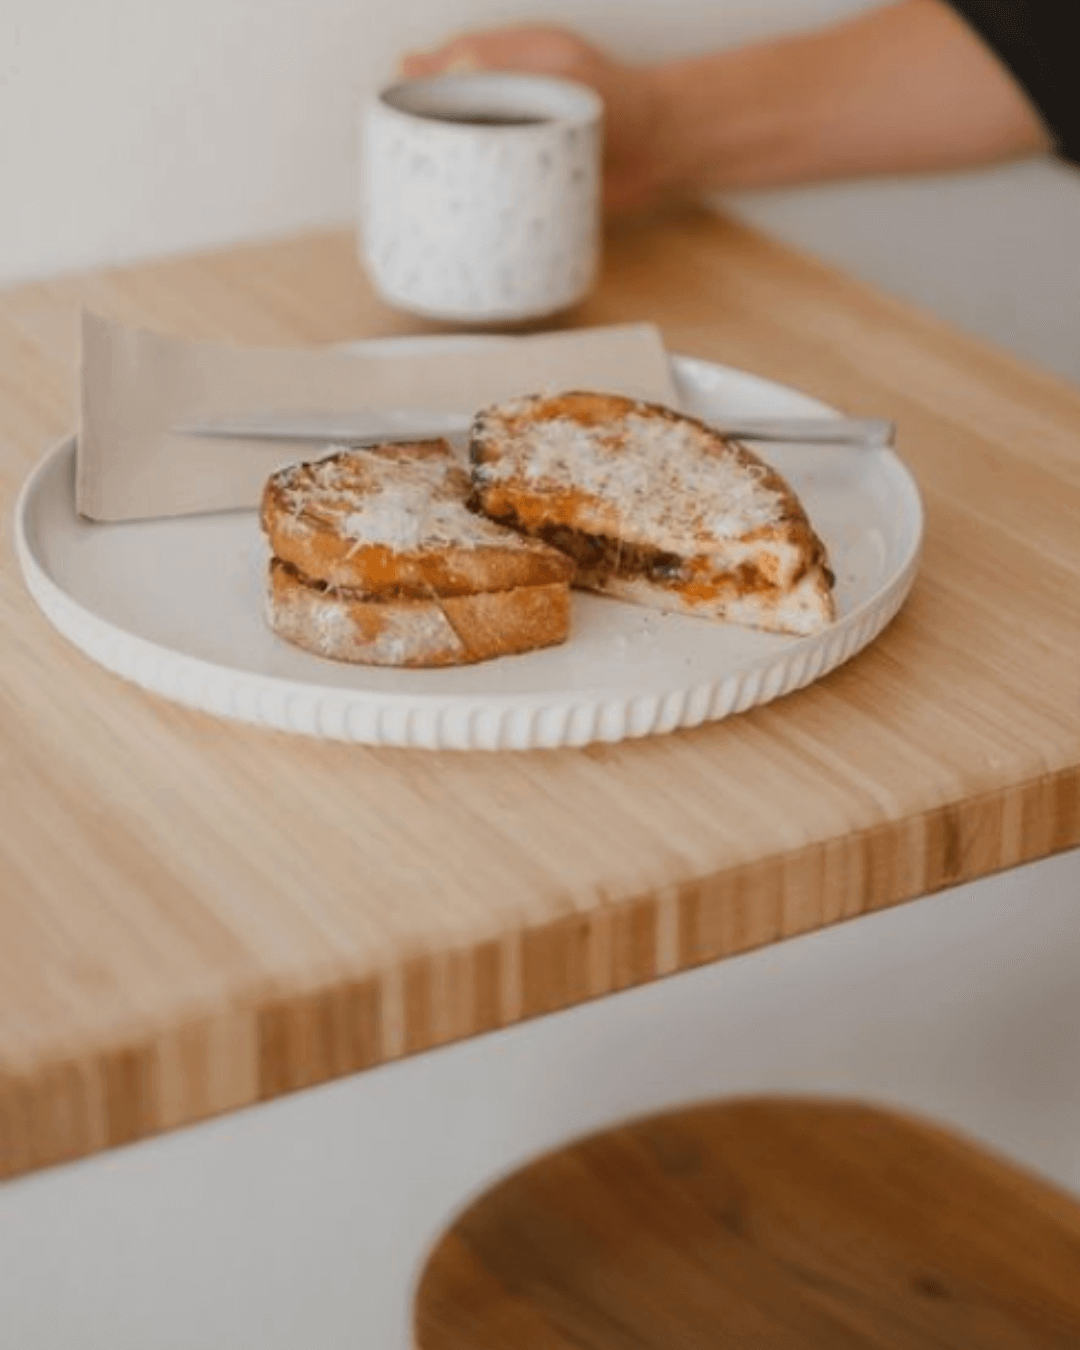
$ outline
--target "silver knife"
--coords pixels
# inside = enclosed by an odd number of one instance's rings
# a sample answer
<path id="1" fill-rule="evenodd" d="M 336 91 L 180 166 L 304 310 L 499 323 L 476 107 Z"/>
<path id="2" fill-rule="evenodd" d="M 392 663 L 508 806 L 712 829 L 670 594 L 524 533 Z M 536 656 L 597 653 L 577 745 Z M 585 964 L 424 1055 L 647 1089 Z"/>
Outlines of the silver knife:
<path id="1" fill-rule="evenodd" d="M 314 441 L 351 443 L 412 440 L 429 437 L 468 434 L 472 420 L 457 416 L 432 413 L 417 413 L 406 415 L 361 414 L 342 416 L 267 414 L 223 417 L 174 425 L 174 433 L 187 436 L 243 440 Z M 709 423 L 719 434 L 734 438 L 765 442 L 840 444 L 870 449 L 891 447 L 895 443 L 896 425 L 891 420 L 876 418 L 791 417 L 753 418 L 732 417 Z"/>

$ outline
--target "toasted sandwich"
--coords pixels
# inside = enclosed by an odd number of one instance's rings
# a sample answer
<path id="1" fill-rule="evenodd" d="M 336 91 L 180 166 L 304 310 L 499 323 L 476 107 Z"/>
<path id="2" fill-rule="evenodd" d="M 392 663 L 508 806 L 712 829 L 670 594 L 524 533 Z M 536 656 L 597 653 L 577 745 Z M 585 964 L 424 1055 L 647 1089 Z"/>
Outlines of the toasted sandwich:
<path id="1" fill-rule="evenodd" d="M 320 656 L 365 664 L 416 667 L 459 665 L 564 642 L 569 627 L 569 585 L 576 566 L 568 556 L 539 540 L 525 537 L 472 512 L 467 504 L 471 488 L 469 474 L 444 439 L 414 443 L 340 449 L 319 460 L 290 466 L 272 475 L 264 491 L 260 518 L 272 552 L 267 603 L 267 620 L 278 635 Z"/>
<path id="2" fill-rule="evenodd" d="M 529 396 L 489 407 L 475 416 L 470 447 L 475 506 L 493 521 L 550 544 L 575 560 L 576 585 L 635 603 L 790 634 L 817 633 L 835 618 L 832 577 L 823 544 L 786 480 L 743 445 L 723 437 L 700 421 L 661 406 L 610 395 L 574 391 L 557 396 Z"/>

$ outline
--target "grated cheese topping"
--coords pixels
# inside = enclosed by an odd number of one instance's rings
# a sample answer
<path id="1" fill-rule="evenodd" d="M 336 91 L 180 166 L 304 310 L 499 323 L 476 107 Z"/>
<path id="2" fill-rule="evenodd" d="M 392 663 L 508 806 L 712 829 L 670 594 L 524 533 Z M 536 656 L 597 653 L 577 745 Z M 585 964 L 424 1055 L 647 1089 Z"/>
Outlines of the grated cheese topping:
<path id="1" fill-rule="evenodd" d="M 497 457 L 479 466 L 478 477 L 485 484 L 515 479 L 540 492 L 573 490 L 593 497 L 616 509 L 628 540 L 634 537 L 682 551 L 709 539 L 737 539 L 781 520 L 786 506 L 784 496 L 764 483 L 770 469 L 688 421 L 670 421 L 633 407 L 598 424 L 584 424 L 571 416 L 535 417 L 535 405 L 527 399 L 502 405 L 487 430 L 489 444 L 498 450 Z"/>
<path id="2" fill-rule="evenodd" d="M 277 482 L 283 504 L 297 525 L 308 523 L 330 528 L 359 545 L 377 545 L 399 553 L 484 546 L 535 548 L 534 544 L 470 511 L 465 503 L 471 487 L 468 475 L 445 442 L 422 445 L 392 445 L 369 448 L 332 447 L 328 459 L 292 466 L 278 473 Z"/>

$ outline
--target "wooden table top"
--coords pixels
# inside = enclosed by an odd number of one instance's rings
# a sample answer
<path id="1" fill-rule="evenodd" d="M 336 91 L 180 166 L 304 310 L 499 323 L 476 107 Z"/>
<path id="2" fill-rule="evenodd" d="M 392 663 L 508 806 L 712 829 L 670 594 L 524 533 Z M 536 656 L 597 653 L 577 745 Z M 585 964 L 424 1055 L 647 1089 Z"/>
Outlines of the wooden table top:
<path id="1" fill-rule="evenodd" d="M 894 416 L 929 512 L 922 574 L 903 613 L 871 649 L 817 685 L 777 703 L 702 729 L 617 746 L 499 755 L 386 750 L 307 740 L 216 720 L 145 694 L 95 666 L 52 631 L 22 588 L 9 529 L 16 490 L 44 447 L 72 427 L 77 306 L 186 337 L 293 345 L 426 330 L 375 301 L 356 264 L 350 235 L 335 233 L 26 286 L 0 296 L 0 485 L 6 539 L 0 573 L 0 1177 L 54 1164 L 864 913 L 1080 844 L 1080 392 L 753 233 L 696 211 L 622 227 L 611 235 L 602 287 L 574 320 L 596 324 L 655 318 L 671 347 L 792 383 L 853 413 Z"/>

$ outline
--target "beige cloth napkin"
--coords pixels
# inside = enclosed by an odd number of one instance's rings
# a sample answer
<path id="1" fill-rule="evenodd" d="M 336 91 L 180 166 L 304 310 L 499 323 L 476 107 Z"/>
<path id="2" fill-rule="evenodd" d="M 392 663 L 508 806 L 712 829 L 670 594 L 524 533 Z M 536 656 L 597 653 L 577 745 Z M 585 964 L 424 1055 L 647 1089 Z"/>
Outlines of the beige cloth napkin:
<path id="1" fill-rule="evenodd" d="M 79 513 L 102 522 L 256 507 L 267 476 L 281 465 L 324 452 L 325 445 L 177 434 L 175 427 L 260 416 L 396 414 L 398 426 L 414 412 L 422 430 L 438 431 L 436 413 L 466 419 L 484 404 L 523 394 L 585 388 L 671 403 L 677 398 L 661 337 L 654 325 L 639 324 L 507 338 L 485 337 L 473 348 L 415 349 L 361 355 L 331 350 L 244 349 L 193 343 L 146 331 L 133 330 L 90 314 L 82 316 L 76 497 Z"/>

